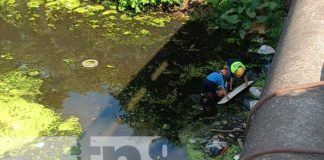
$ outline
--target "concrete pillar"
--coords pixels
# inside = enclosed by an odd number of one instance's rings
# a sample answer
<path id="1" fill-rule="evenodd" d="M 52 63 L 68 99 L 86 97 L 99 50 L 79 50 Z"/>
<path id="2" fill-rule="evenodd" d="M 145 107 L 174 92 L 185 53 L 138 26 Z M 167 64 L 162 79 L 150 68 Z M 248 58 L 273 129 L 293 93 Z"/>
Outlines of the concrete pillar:
<path id="1" fill-rule="evenodd" d="M 324 87 L 314 89 L 301 92 L 292 93 L 288 95 L 275 97 L 266 102 L 261 109 L 258 110 L 253 118 L 241 156 L 242 157 L 260 150 L 276 147 L 297 147 L 313 149 L 324 149 Z M 291 5 L 284 30 L 283 31 L 273 61 L 262 95 L 264 95 L 276 89 L 288 86 L 299 85 L 324 80 L 324 0 L 294 0 Z M 299 154 L 275 153 L 277 154 L 265 155 L 255 159 L 278 160 L 324 160 L 324 155 L 307 155 Z"/>

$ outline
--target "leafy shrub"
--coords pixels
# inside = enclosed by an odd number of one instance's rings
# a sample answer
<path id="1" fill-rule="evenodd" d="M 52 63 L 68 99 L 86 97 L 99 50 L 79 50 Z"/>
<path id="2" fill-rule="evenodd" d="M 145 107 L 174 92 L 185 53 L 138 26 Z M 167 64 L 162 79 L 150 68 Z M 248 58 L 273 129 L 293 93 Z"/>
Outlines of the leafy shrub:
<path id="1" fill-rule="evenodd" d="M 224 29 L 231 30 L 237 32 L 240 38 L 243 40 L 251 28 L 255 25 L 260 24 L 265 24 L 269 21 L 269 17 L 274 13 L 272 12 L 276 12 L 283 9 L 278 7 L 279 6 L 278 2 L 267 0 L 269 1 L 255 0 L 207 0 L 206 3 L 212 5 L 214 9 L 213 15 L 215 20 L 214 22 Z"/>
<path id="2" fill-rule="evenodd" d="M 114 2 L 118 4 L 118 10 L 120 11 L 133 10 L 137 13 L 144 9 L 147 6 L 155 6 L 161 4 L 165 4 L 169 5 L 182 3 L 181 2 L 181 0 L 116 0 L 118 1 Z M 105 5 L 109 5 L 109 4 L 113 3 L 113 2 L 106 0 L 94 0 L 94 2 L 100 3 Z"/>

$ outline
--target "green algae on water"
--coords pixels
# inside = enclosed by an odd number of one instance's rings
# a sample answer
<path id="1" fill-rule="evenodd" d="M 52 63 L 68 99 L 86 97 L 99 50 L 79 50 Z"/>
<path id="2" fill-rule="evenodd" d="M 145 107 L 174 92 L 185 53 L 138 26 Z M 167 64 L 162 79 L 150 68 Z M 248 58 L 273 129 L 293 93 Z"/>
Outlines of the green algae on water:
<path id="1" fill-rule="evenodd" d="M 62 120 L 59 114 L 55 113 L 53 110 L 46 108 L 42 105 L 34 102 L 35 98 L 41 93 L 39 89 L 42 83 L 40 79 L 26 75 L 21 71 L 13 71 L 0 76 L 0 110 L 1 108 L 0 117 L 0 137 L 11 137 L 11 140 L 0 138 L 0 155 L 10 152 L 14 152 L 21 149 L 26 148 L 27 145 L 42 136 L 72 136 L 79 137 L 83 132 L 78 117 L 71 117 L 65 120 Z M 19 139 L 19 137 L 29 137 L 25 138 Z"/>

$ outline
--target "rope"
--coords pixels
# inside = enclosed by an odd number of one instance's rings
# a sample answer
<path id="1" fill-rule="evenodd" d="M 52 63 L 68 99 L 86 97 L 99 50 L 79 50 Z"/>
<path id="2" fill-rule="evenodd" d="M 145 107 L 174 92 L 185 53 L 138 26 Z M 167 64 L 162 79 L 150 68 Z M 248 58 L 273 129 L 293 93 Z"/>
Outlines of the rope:
<path id="1" fill-rule="evenodd" d="M 320 81 L 320 82 L 311 83 L 299 85 L 287 87 L 282 88 L 278 89 L 277 89 L 262 97 L 252 109 L 249 114 L 246 121 L 246 128 L 247 132 L 249 130 L 251 121 L 253 116 L 257 111 L 258 109 L 262 107 L 264 103 L 268 101 L 270 99 L 276 96 L 280 96 L 285 95 L 292 92 L 292 91 L 303 90 L 308 90 L 319 87 L 324 86 L 324 81 Z"/>
<path id="2" fill-rule="evenodd" d="M 262 97 L 258 103 L 253 107 L 247 118 L 246 123 L 246 131 L 247 133 L 250 127 L 251 123 L 251 121 L 253 116 L 263 105 L 265 103 L 270 99 L 276 96 L 280 96 L 289 94 L 293 91 L 302 90 L 308 90 L 323 86 L 324 86 L 324 81 L 319 81 L 321 82 L 317 82 L 311 83 L 298 85 L 287 87 L 277 89 L 273 91 Z M 265 149 L 257 151 L 253 153 L 247 155 L 241 158 L 241 160 L 248 160 L 262 155 L 276 153 L 287 153 L 308 154 L 324 154 L 324 149 L 311 149 L 301 148 L 281 147 L 277 147 L 275 148 Z"/>
<path id="3" fill-rule="evenodd" d="M 281 147 L 275 147 L 277 148 L 273 148 L 265 149 L 261 150 L 248 155 L 241 158 L 239 159 L 242 160 L 249 160 L 256 157 L 268 154 L 279 153 L 286 153 L 303 154 L 324 154 L 324 149 L 309 149 L 303 148 Z"/>

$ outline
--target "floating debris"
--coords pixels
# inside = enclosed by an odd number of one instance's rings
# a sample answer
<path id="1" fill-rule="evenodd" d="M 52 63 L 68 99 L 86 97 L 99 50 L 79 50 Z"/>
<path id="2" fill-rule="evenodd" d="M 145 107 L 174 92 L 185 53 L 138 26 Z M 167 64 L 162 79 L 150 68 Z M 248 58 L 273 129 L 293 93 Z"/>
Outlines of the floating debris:
<path id="1" fill-rule="evenodd" d="M 89 60 L 85 60 L 82 62 L 82 66 L 86 68 L 92 68 L 97 66 L 98 65 L 98 61 L 94 59 L 87 59 Z"/>
<path id="2" fill-rule="evenodd" d="M 41 143 L 37 143 L 35 146 L 38 148 L 42 148 L 46 145 L 45 144 L 44 142 L 39 142 Z"/>
<path id="3" fill-rule="evenodd" d="M 115 66 L 111 65 L 106 65 L 107 68 L 115 68 Z"/>

